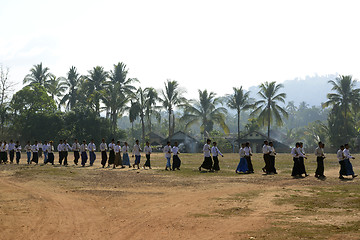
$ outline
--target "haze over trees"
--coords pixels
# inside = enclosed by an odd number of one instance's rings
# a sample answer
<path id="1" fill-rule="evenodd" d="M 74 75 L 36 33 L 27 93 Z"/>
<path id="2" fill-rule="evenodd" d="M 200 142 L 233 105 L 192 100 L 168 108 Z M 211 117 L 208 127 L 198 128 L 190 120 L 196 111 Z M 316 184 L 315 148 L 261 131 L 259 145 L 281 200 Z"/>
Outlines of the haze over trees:
<path id="1" fill-rule="evenodd" d="M 360 91 L 355 80 L 350 76 L 339 76 L 326 83 L 330 90 L 327 95 L 327 100 L 321 105 L 309 105 L 306 101 L 296 102 L 286 100 L 289 96 L 286 85 L 273 82 L 265 82 L 249 91 L 244 90 L 242 86 L 233 86 L 233 92 L 221 97 L 205 89 L 198 89 L 199 96 L 187 100 L 184 96 L 186 91 L 177 80 L 165 80 L 163 89 L 141 86 L 141 82 L 145 79 L 128 78 L 129 69 L 123 61 L 113 65 L 112 69 L 108 70 L 101 66 L 95 66 L 86 73 L 80 73 L 75 66 L 70 67 L 63 77 L 53 75 L 50 68 L 40 63 L 33 66 L 23 80 L 24 85 L 22 89 L 11 95 L 9 92 L 12 85 L 8 77 L 8 71 L 1 66 L 0 91 L 1 95 L 0 108 L 1 132 L 4 139 L 18 139 L 22 142 L 35 140 L 84 139 L 88 140 L 92 138 L 99 140 L 104 136 L 108 141 L 113 138 L 131 142 L 139 138 L 143 143 L 151 131 L 170 138 L 177 131 L 182 131 L 202 141 L 204 137 L 215 138 L 225 142 L 229 139 L 237 139 L 248 132 L 257 131 L 265 133 L 269 138 L 273 138 L 291 146 L 297 141 L 303 141 L 307 147 L 314 147 L 318 141 L 325 141 L 327 147 L 333 149 L 346 142 L 354 145 L 358 141 L 360 113 Z M 302 93 L 298 92 L 297 99 L 302 99 Z"/>

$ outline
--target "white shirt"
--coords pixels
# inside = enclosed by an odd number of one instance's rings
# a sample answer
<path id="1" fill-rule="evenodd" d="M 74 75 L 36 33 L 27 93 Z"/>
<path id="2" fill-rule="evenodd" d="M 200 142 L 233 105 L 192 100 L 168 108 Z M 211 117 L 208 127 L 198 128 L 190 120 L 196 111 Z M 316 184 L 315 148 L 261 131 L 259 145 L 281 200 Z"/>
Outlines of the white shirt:
<path id="1" fill-rule="evenodd" d="M 206 143 L 203 148 L 204 157 L 210 157 L 211 148 L 210 148 L 209 144 Z"/>
<path id="2" fill-rule="evenodd" d="M 43 151 L 46 152 L 48 148 L 48 145 L 46 144 L 44 144 L 42 148 Z"/>
<path id="3" fill-rule="evenodd" d="M 351 159 L 352 157 L 350 154 L 349 149 L 346 149 L 346 147 L 343 151 L 345 158 L 346 159 Z"/>
<path id="4" fill-rule="evenodd" d="M 163 149 L 164 154 L 165 152 L 165 157 L 167 158 L 171 158 L 171 148 L 173 148 L 169 145 L 166 145 Z"/>
<path id="5" fill-rule="evenodd" d="M 345 158 L 344 153 L 340 148 L 337 152 L 337 157 L 338 161 L 343 161 Z"/>
<path id="6" fill-rule="evenodd" d="M 38 146 L 39 150 L 41 148 L 42 149 L 43 148 L 43 144 L 41 143 L 39 143 Z"/>
<path id="7" fill-rule="evenodd" d="M 244 148 L 240 148 L 239 150 L 240 158 L 244 158 L 245 156 L 245 152 Z"/>
<path id="8" fill-rule="evenodd" d="M 128 152 L 128 148 L 130 148 L 126 145 L 125 144 L 122 148 L 122 152 L 127 154 Z"/>
<path id="9" fill-rule="evenodd" d="M 270 156 L 275 156 L 276 154 L 275 148 L 270 146 L 269 145 Z"/>
<path id="10" fill-rule="evenodd" d="M 299 158 L 298 149 L 299 148 L 296 147 L 292 148 L 291 153 L 291 155 L 295 158 Z"/>
<path id="11" fill-rule="evenodd" d="M 72 150 L 75 151 L 79 151 L 80 149 L 80 144 L 75 142 L 74 142 L 72 146 Z"/>
<path id="12" fill-rule="evenodd" d="M 216 146 L 213 146 L 211 149 L 212 156 L 214 157 L 219 155 L 223 156 L 223 155 Z"/>
<path id="13" fill-rule="evenodd" d="M 27 144 L 25 147 L 26 152 L 31 152 L 31 145 Z"/>
<path id="14" fill-rule="evenodd" d="M 246 147 L 244 148 L 245 154 L 245 156 L 250 156 L 252 154 L 251 147 Z"/>
<path id="15" fill-rule="evenodd" d="M 106 151 L 107 149 L 107 144 L 105 143 L 101 143 L 100 146 L 100 151 Z"/>
<path id="16" fill-rule="evenodd" d="M 263 155 L 264 154 L 269 154 L 270 152 L 269 146 L 264 144 L 262 148 Z"/>
<path id="17" fill-rule="evenodd" d="M 7 145 L 6 143 L 4 146 L 4 151 L 8 151 L 9 147 L 8 143 Z"/>
<path id="18" fill-rule="evenodd" d="M 141 155 L 140 152 L 141 150 L 139 145 L 135 144 L 133 148 L 133 151 L 132 151 L 135 156 L 137 156 Z"/>
<path id="19" fill-rule="evenodd" d="M 47 146 L 47 152 L 49 153 L 53 153 L 54 151 L 54 146 L 49 144 Z"/>
<path id="20" fill-rule="evenodd" d="M 88 150 L 92 152 L 96 151 L 96 147 L 95 143 L 91 143 L 91 141 L 88 145 Z"/>
<path id="21" fill-rule="evenodd" d="M 305 158 L 305 153 L 302 148 L 298 147 L 300 148 L 297 148 L 297 150 L 299 157 L 301 157 Z"/>
<path id="22" fill-rule="evenodd" d="M 109 142 L 108 148 L 110 151 L 113 150 L 115 150 L 115 148 L 117 145 L 116 144 L 111 142 L 110 144 Z M 120 149 L 121 151 L 121 147 L 120 145 Z"/>
<path id="23" fill-rule="evenodd" d="M 119 145 L 115 145 L 114 148 L 114 152 L 116 153 L 120 153 L 121 151 L 121 146 Z"/>
<path id="24" fill-rule="evenodd" d="M 323 157 L 324 155 L 324 153 L 323 148 L 317 147 L 315 150 L 315 155 L 318 157 Z"/>
<path id="25" fill-rule="evenodd" d="M 88 149 L 86 144 L 81 144 L 80 147 L 80 152 L 86 152 Z"/>
<path id="26" fill-rule="evenodd" d="M 144 149 L 145 154 L 148 155 L 152 153 L 152 148 L 149 146 L 145 146 Z"/>
<path id="27" fill-rule="evenodd" d="M 8 148 L 9 151 L 11 151 L 15 149 L 15 143 L 9 143 Z"/>
<path id="28" fill-rule="evenodd" d="M 67 143 L 63 143 L 62 149 L 64 149 L 61 151 L 66 151 L 66 152 L 70 150 L 71 150 L 71 148 L 69 144 Z"/>
<path id="29" fill-rule="evenodd" d="M 63 143 L 59 144 L 57 148 L 58 152 L 59 152 L 63 151 L 63 144 L 61 144 Z"/>
<path id="30" fill-rule="evenodd" d="M 31 146 L 31 149 L 33 153 L 36 152 L 37 153 L 39 149 L 38 146 L 39 145 L 35 145 L 35 144 Z"/>
<path id="31" fill-rule="evenodd" d="M 173 155 L 178 155 L 179 153 L 179 148 L 175 146 L 173 148 L 172 146 L 172 151 Z"/>
<path id="32" fill-rule="evenodd" d="M 15 151 L 17 152 L 21 152 L 21 145 L 17 145 L 19 146 L 15 146 Z"/>

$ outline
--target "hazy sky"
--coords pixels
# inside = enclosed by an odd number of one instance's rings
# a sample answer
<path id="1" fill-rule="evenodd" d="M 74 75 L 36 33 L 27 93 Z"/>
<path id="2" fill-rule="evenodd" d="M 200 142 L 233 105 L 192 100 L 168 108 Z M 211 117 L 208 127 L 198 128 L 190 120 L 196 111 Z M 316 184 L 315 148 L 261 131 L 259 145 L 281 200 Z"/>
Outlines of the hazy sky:
<path id="1" fill-rule="evenodd" d="M 287 0 L 239 1 L 183 0 L 179 1 L 163 0 L 96 1 L 84 0 L 0 0 L 0 63 L 10 68 L 11 80 L 20 84 L 16 88 L 22 87 L 22 80 L 32 66 L 41 62 L 57 76 L 65 76 L 70 66 L 76 66 L 81 74 L 87 74 L 88 70 L 97 65 L 103 66 L 109 71 L 115 63 L 121 61 L 126 63 L 130 71 L 130 77 L 138 77 L 143 87 L 151 86 L 160 89 L 167 78 L 177 80 L 188 92 L 188 97 L 197 98 L 197 89 L 207 89 L 222 95 L 231 92 L 233 86 L 243 86 L 247 88 L 265 81 L 281 81 L 316 74 L 329 74 L 337 72 L 341 74 L 352 74 L 355 78 L 360 79 L 360 2 L 343 0 L 335 1 L 291 1 Z"/>

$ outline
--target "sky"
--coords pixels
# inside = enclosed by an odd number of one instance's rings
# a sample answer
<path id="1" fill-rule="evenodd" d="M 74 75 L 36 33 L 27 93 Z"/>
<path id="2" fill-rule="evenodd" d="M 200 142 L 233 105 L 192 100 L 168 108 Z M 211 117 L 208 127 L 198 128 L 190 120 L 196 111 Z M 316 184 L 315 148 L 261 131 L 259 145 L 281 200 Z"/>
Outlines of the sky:
<path id="1" fill-rule="evenodd" d="M 360 2 L 343 0 L 336 1 L 308 0 L 295 1 L 261 0 L 245 1 L 233 0 L 155 0 L 103 1 L 81 0 L 0 0 L 0 64 L 10 68 L 10 80 L 17 83 L 15 91 L 21 88 L 23 79 L 32 66 L 41 62 L 56 76 L 65 76 L 71 66 L 76 66 L 81 74 L 85 74 L 94 67 L 99 65 L 110 71 L 117 62 L 124 62 L 129 70 L 129 77 L 137 77 L 141 82 L 141 86 L 162 89 L 167 79 L 176 80 L 187 92 L 187 98 L 198 98 L 197 89 L 212 91 L 220 96 L 232 93 L 232 88 L 242 86 L 246 89 L 266 81 L 283 81 L 307 76 L 338 73 L 360 79 L 360 33 L 359 29 L 360 17 Z"/>

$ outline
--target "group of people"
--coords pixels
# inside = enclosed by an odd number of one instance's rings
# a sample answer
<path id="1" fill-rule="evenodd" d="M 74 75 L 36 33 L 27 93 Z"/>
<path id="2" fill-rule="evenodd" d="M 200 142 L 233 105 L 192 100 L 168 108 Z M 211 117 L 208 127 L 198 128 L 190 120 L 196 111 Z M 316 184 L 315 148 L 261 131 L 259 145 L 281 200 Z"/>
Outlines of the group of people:
<path id="1" fill-rule="evenodd" d="M 135 159 L 133 164 L 131 164 L 129 155 L 130 151 L 129 144 L 125 141 L 122 147 L 119 140 L 115 143 L 113 138 L 108 145 L 103 138 L 99 148 L 101 155 L 101 164 L 103 168 L 108 167 L 119 167 L 124 168 L 126 166 L 140 169 L 141 154 L 142 150 L 137 139 L 132 149 L 132 155 Z M 95 153 L 97 149 L 93 138 L 88 145 L 85 140 L 80 144 L 76 138 L 71 146 L 64 140 L 60 140 L 57 149 L 59 156 L 59 164 L 68 166 L 68 152 L 73 150 L 74 164 L 77 166 L 81 158 L 81 166 L 84 168 L 89 158 L 89 165 L 92 167 L 96 159 Z M 44 155 L 44 164 L 54 164 L 54 155 L 55 149 L 53 141 L 43 143 L 36 141 L 32 145 L 29 140 L 24 147 L 27 158 L 27 164 L 33 163 L 38 164 L 40 158 Z M 217 143 L 213 142 L 211 147 L 211 140 L 208 138 L 203 147 L 204 160 L 199 169 L 200 172 L 204 169 L 211 172 L 220 170 L 219 156 L 225 157 L 217 147 Z M 0 141 L 0 163 L 7 163 L 9 157 L 10 163 L 14 163 L 14 157 L 18 165 L 20 161 L 22 148 L 19 141 L 10 140 L 10 142 Z M 304 151 L 302 142 L 297 142 L 291 152 L 293 160 L 292 176 L 296 178 L 309 176 L 306 171 L 304 161 L 307 157 Z M 355 158 L 350 155 L 349 144 L 341 145 L 337 152 L 337 156 L 340 166 L 339 178 L 342 179 L 346 176 L 358 177 L 353 170 L 350 160 Z M 240 161 L 235 171 L 237 173 L 249 174 L 254 173 L 251 157 L 252 157 L 252 152 L 249 141 L 241 144 L 239 151 L 240 157 Z M 179 155 L 180 153 L 177 141 L 173 147 L 169 140 L 163 150 L 165 155 L 166 163 L 165 170 L 180 170 L 181 162 Z M 267 174 L 277 174 L 275 166 L 275 159 L 276 153 L 273 142 L 265 140 L 262 149 L 263 157 L 265 165 L 261 170 Z M 314 177 L 322 179 L 327 178 L 324 174 L 324 162 L 325 156 L 324 151 L 325 143 L 319 142 L 315 152 L 317 162 L 317 166 Z M 144 170 L 147 167 L 151 169 L 150 157 L 152 153 L 152 148 L 147 140 L 144 150 L 147 161 L 143 165 Z M 171 156 L 173 160 L 171 165 Z"/>

